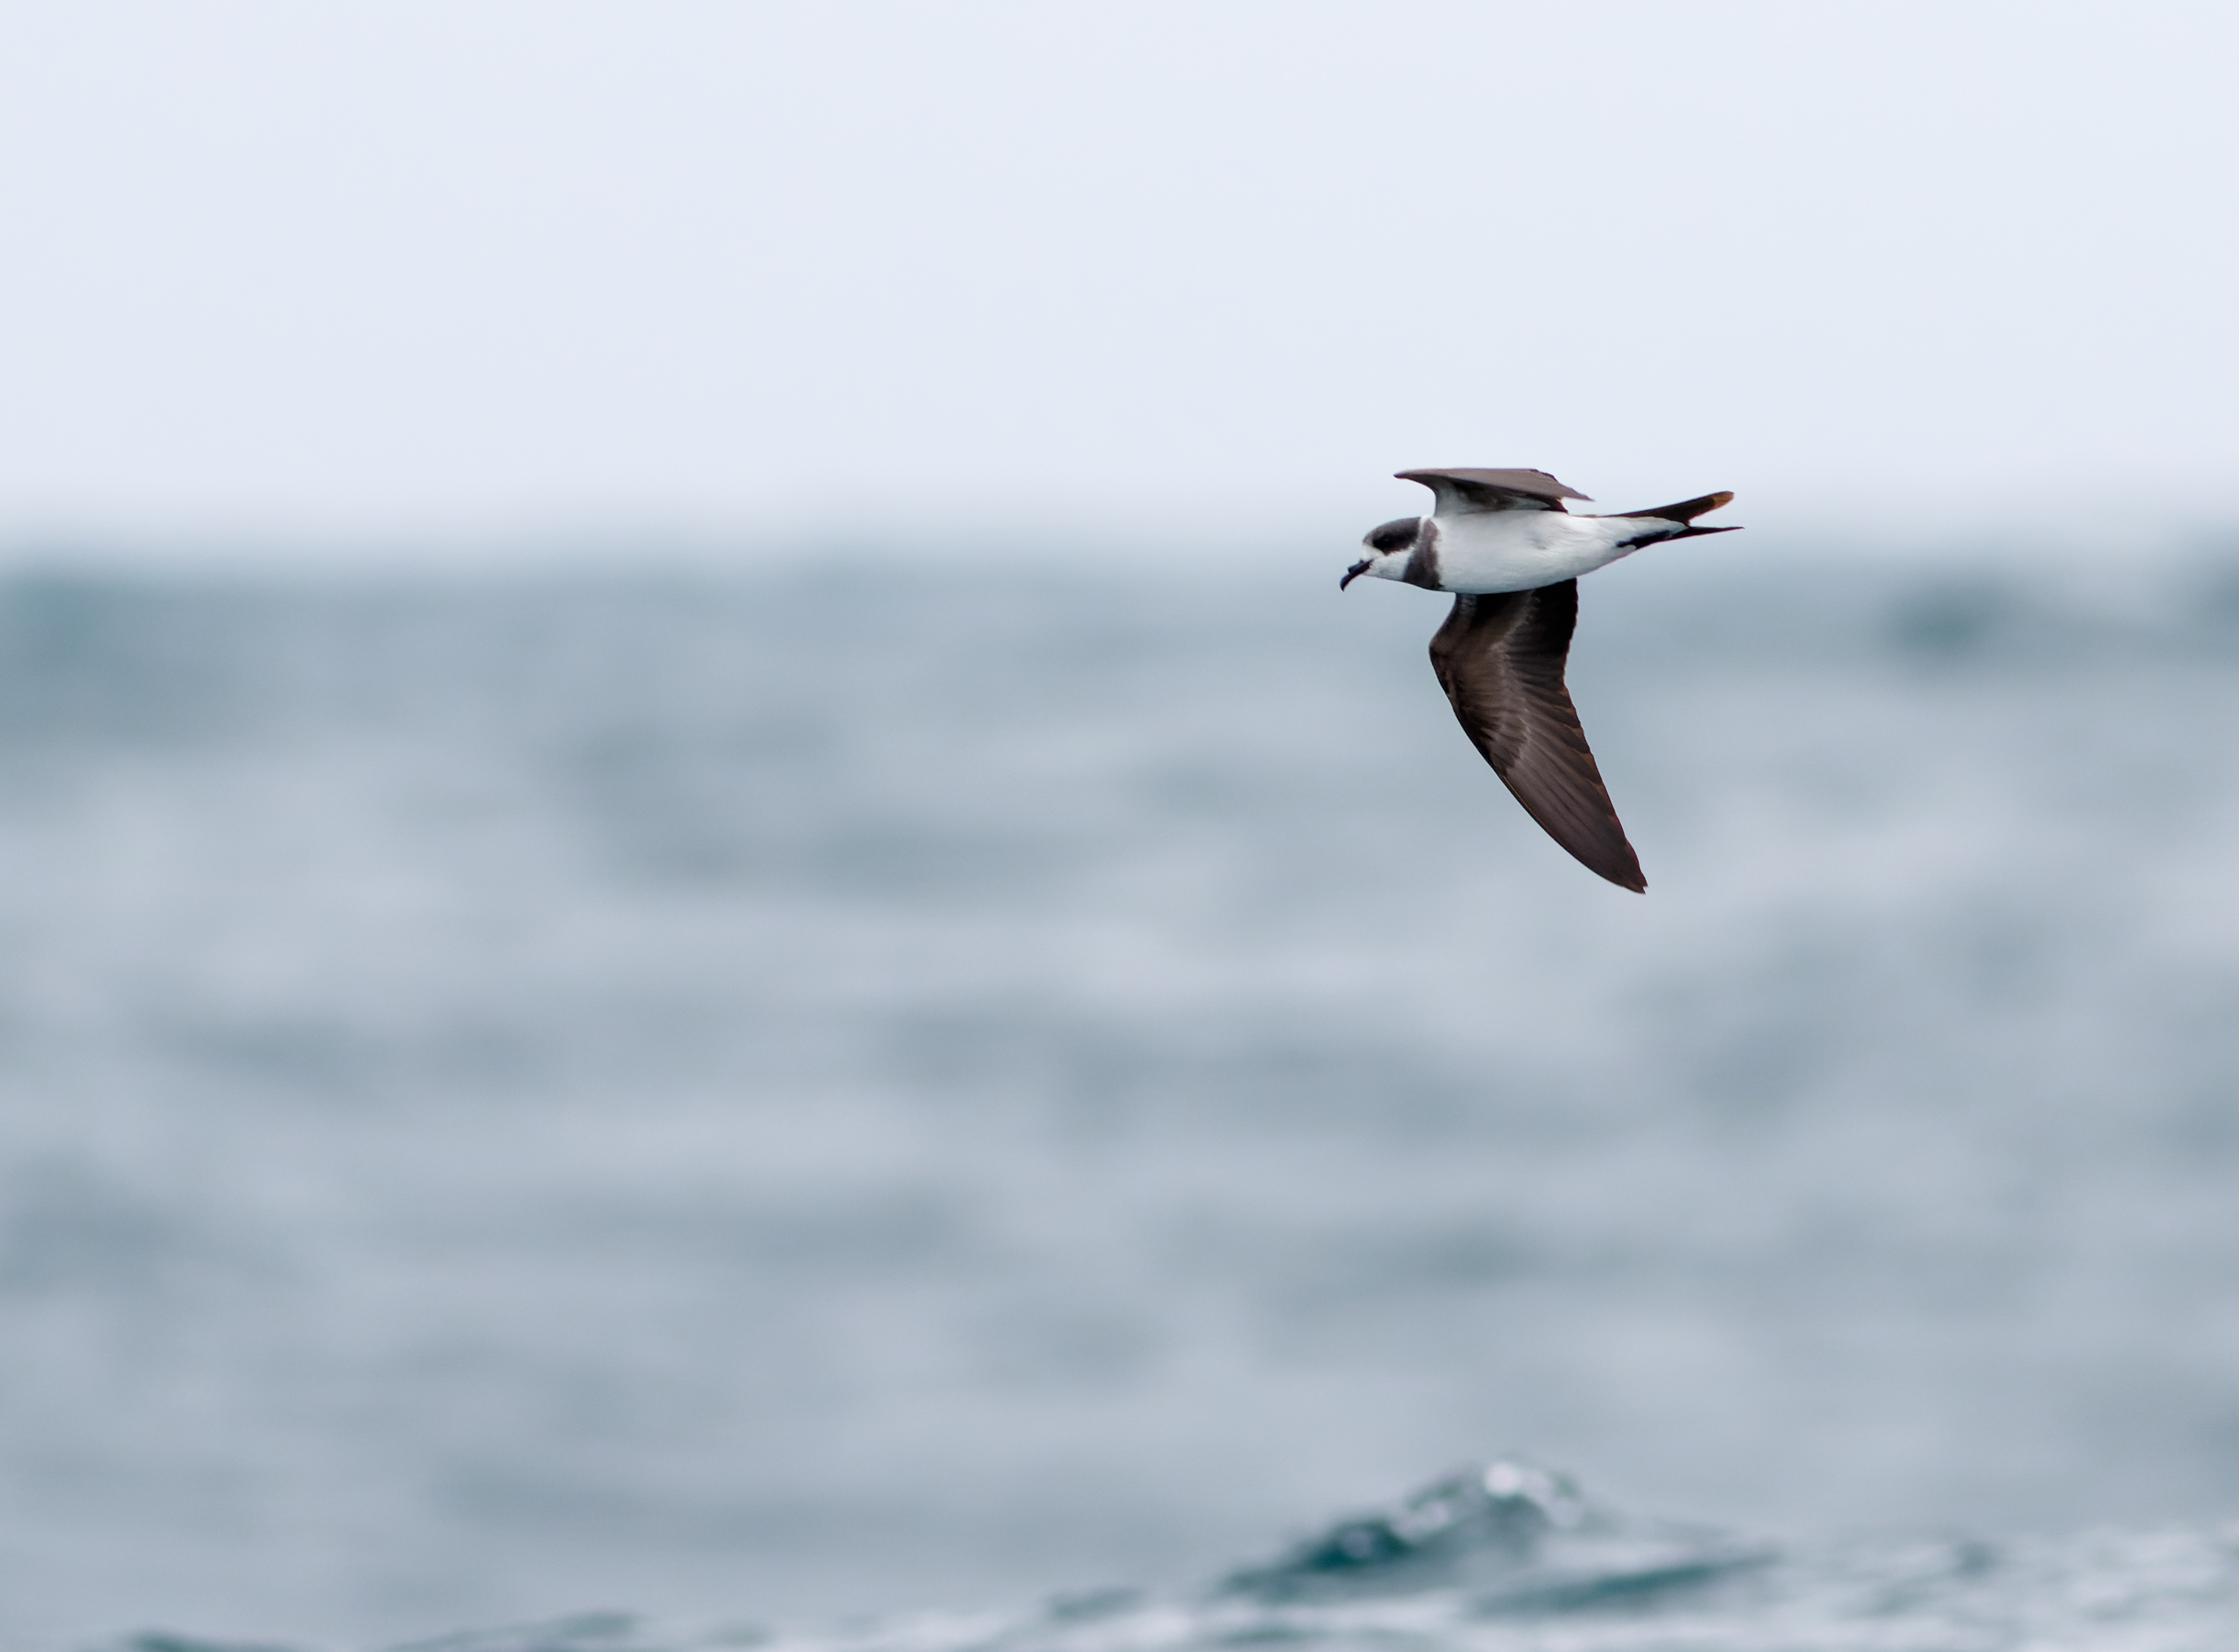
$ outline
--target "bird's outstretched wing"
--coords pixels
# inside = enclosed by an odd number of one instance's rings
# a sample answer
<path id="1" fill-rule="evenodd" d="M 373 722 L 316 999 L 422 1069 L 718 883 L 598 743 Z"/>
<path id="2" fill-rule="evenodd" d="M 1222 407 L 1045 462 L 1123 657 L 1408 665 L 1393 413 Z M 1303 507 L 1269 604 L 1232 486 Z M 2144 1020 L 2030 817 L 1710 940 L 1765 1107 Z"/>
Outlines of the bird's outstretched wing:
<path id="1" fill-rule="evenodd" d="M 1533 819 L 1565 850 L 1601 877 L 1636 892 L 1646 889 L 1637 858 L 1613 808 L 1565 685 L 1565 666 L 1578 614 L 1577 582 L 1573 580 L 1533 590 L 1487 595 L 1460 595 L 1429 646 L 1432 663 L 1468 737 Z"/>
<path id="2" fill-rule="evenodd" d="M 1588 496 L 1575 492 L 1548 474 L 1529 468 L 1428 468 L 1395 473 L 1398 479 L 1417 481 L 1432 489 L 1436 499 L 1434 514 L 1447 516 L 1511 510 L 1565 511 L 1565 499 L 1591 502 Z"/>

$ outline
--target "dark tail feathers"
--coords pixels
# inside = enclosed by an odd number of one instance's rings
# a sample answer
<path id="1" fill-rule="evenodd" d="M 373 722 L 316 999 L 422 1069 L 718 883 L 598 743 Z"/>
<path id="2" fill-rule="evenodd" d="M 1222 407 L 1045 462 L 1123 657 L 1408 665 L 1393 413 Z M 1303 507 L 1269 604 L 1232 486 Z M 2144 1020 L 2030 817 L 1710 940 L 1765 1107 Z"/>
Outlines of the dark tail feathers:
<path id="1" fill-rule="evenodd" d="M 1655 518 L 1691 526 L 1695 517 L 1728 505 L 1735 496 L 1732 492 L 1718 492 L 1678 503 L 1653 508 L 1614 514 L 1631 518 Z M 1700 533 L 1730 530 L 1717 529 L 1697 529 Z"/>

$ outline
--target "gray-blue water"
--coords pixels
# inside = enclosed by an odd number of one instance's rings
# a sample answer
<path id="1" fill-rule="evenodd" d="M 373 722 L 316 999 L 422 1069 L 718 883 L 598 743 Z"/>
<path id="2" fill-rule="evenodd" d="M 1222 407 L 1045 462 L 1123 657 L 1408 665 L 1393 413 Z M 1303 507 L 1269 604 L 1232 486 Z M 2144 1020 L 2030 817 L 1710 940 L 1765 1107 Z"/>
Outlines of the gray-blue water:
<path id="1" fill-rule="evenodd" d="M 761 1623 L 813 1644 L 1126 1647 L 1292 1638 L 1476 1647 L 2209 1648 L 2238 1640 L 2239 1234 L 2239 579 L 2209 558 L 2125 583 L 1877 569 L 1734 538 L 1591 580 L 1572 683 L 1652 886 L 1644 900 L 1603 886 L 1540 839 L 1452 727 L 1422 654 L 1440 605 L 1403 587 L 1347 593 L 1318 564 L 1214 578 L 855 562 L 816 574 L 535 575 L 476 581 L 17 577 L 0 586 L 0 1641 L 49 1648 L 141 1631 L 355 1648 L 528 1621 L 489 1644 L 714 1644 Z M 1452 1465 L 1512 1449 L 1579 1474 L 1602 1513 L 1469 1542 L 1467 1576 L 1399 1558 L 1319 1592 L 1210 1583 Z M 1631 1589 L 1639 1543 L 1676 1545 L 1681 1582 Z"/>

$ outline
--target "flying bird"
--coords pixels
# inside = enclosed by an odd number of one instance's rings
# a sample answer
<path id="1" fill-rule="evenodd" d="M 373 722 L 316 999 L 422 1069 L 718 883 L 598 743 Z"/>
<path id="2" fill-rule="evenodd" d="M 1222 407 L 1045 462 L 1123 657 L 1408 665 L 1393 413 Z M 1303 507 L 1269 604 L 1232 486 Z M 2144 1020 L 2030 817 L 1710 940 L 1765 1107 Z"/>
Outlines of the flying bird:
<path id="1" fill-rule="evenodd" d="M 1605 879 L 1636 892 L 1646 890 L 1638 861 L 1613 808 L 1565 687 L 1565 667 L 1578 612 L 1577 579 L 1645 545 L 1736 529 L 1694 526 L 1694 518 L 1727 505 L 1735 495 L 1720 492 L 1651 509 L 1605 515 L 1571 514 L 1565 501 L 1592 501 L 1545 472 L 1524 468 L 1404 470 L 1398 477 L 1429 487 L 1436 500 L 1431 515 L 1387 521 L 1364 536 L 1365 554 L 1340 579 L 1340 590 L 1364 574 L 1456 594 L 1452 608 L 1429 645 L 1432 667 L 1470 740 L 1532 818 L 1571 855 Z"/>

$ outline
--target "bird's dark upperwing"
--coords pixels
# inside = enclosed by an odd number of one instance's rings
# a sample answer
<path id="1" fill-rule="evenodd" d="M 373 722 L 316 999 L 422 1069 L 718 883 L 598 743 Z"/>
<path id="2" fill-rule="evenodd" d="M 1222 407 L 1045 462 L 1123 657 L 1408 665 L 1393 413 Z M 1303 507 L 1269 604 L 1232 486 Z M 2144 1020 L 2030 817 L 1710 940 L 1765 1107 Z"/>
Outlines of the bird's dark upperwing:
<path id="1" fill-rule="evenodd" d="M 1397 479 L 1416 481 L 1431 488 L 1436 497 L 1435 514 L 1449 516 L 1513 510 L 1565 512 L 1565 499 L 1591 502 L 1588 496 L 1573 491 L 1547 473 L 1528 468 L 1424 468 L 1396 473 Z"/>
<path id="2" fill-rule="evenodd" d="M 1430 646 L 1431 661 L 1466 734 L 1528 812 L 1556 841 L 1592 872 L 1629 890 L 1645 892 L 1638 861 L 1611 805 L 1565 687 L 1564 668 L 1577 617 L 1577 582 L 1573 580 L 1534 590 L 1488 595 L 1460 595 Z"/>

